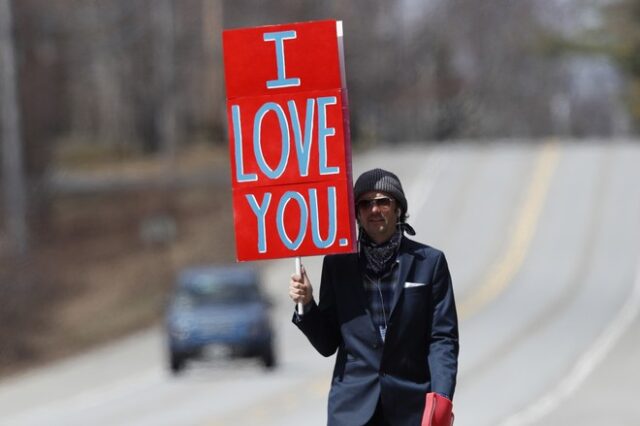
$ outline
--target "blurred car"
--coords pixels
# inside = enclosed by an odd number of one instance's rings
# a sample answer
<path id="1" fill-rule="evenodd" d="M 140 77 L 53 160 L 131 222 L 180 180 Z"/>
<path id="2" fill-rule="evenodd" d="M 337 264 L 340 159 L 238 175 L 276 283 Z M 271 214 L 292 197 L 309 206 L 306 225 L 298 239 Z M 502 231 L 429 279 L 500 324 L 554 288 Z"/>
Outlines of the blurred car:
<path id="1" fill-rule="evenodd" d="M 182 270 L 179 274 L 167 308 L 165 321 L 168 340 L 170 368 L 173 373 L 178 373 L 183 370 L 188 360 L 205 356 L 222 357 L 258 357 L 266 369 L 270 369 L 276 367 L 276 359 L 274 349 L 274 337 L 269 314 L 271 304 L 261 290 L 259 276 L 256 270 L 244 265 L 193 267 Z"/>

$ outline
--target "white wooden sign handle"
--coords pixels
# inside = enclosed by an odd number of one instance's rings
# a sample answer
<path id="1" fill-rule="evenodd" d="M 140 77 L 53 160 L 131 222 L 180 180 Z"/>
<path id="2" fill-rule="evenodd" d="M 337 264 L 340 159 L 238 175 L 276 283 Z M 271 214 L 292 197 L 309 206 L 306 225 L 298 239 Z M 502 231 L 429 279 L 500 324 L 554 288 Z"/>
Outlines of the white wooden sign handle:
<path id="1" fill-rule="evenodd" d="M 296 257 L 295 260 L 295 271 L 298 276 L 302 276 L 301 265 L 301 257 Z M 298 315 L 303 315 L 304 311 L 303 310 L 303 302 L 301 301 L 297 303 L 297 309 Z"/>

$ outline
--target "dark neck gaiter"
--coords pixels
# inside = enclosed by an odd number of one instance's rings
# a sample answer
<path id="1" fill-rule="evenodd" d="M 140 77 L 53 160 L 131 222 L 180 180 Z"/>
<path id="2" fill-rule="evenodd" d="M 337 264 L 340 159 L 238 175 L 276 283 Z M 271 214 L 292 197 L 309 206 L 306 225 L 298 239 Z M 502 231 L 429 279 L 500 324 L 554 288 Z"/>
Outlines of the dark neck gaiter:
<path id="1" fill-rule="evenodd" d="M 360 249 L 365 261 L 365 270 L 367 274 L 375 278 L 380 278 L 390 271 L 396 259 L 399 249 L 402 237 L 402 230 L 397 230 L 389 240 L 380 244 L 374 243 L 364 231 L 360 228 Z"/>

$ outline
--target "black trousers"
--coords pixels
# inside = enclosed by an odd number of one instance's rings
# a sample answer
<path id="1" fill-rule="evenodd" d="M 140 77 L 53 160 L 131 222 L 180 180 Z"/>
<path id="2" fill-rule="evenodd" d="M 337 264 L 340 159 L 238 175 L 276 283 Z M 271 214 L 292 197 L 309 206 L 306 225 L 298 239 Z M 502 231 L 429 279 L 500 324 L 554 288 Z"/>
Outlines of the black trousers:
<path id="1" fill-rule="evenodd" d="M 391 424 L 386 418 L 383 409 L 381 401 L 379 399 L 374 413 L 372 417 L 364 426 L 391 426 Z"/>

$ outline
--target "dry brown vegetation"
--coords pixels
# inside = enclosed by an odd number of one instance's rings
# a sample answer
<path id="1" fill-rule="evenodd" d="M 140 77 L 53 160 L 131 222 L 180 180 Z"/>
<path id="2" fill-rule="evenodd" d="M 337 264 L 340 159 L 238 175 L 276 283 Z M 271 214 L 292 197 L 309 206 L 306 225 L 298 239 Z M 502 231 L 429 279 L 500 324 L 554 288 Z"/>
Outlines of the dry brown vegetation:
<path id="1" fill-rule="evenodd" d="M 106 340 L 118 337 L 158 321 L 176 270 L 186 265 L 234 260 L 233 223 L 230 192 L 228 182 L 211 180 L 187 187 L 154 185 L 150 190 L 139 187 L 91 193 L 62 193 L 50 198 L 45 220 L 39 222 L 29 256 L 21 259 L 10 258 L 5 252 L 0 259 L 0 375 L 6 375 L 81 351 Z M 151 179 L 162 175 L 166 161 L 158 158 L 79 166 L 68 166 L 79 176 L 115 176 Z M 197 147 L 179 156 L 175 162 L 177 173 L 190 174 L 217 170 L 216 177 L 228 174 L 226 153 Z M 145 224 L 153 220 L 169 225 L 169 233 L 161 238 L 145 235 Z"/>

